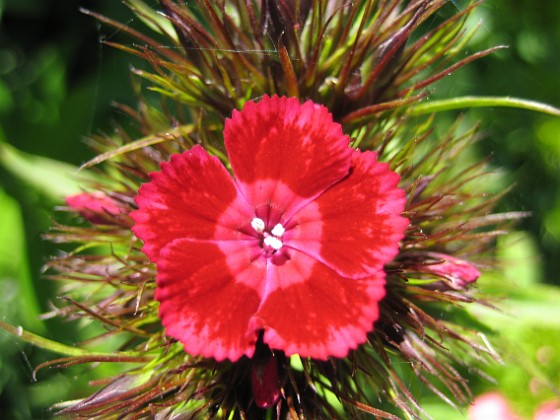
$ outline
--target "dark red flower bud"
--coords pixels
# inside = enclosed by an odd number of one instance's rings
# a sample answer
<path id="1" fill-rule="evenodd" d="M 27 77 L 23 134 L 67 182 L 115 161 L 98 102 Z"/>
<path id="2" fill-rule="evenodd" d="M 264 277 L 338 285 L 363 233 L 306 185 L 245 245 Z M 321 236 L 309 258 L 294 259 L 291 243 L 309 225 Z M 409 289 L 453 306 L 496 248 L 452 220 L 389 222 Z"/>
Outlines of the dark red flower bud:
<path id="1" fill-rule="evenodd" d="M 277 362 L 277 358 L 274 354 L 269 352 L 268 355 L 253 358 L 253 363 L 251 367 L 251 382 L 254 400 L 257 406 L 264 409 L 272 407 L 280 399 L 280 385 Z"/>

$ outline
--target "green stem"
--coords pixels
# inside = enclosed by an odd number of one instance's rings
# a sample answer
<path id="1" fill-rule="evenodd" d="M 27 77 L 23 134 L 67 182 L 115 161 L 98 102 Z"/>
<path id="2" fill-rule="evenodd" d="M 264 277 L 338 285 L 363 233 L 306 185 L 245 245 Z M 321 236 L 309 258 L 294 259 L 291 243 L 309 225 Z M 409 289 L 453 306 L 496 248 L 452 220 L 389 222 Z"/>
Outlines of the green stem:
<path id="1" fill-rule="evenodd" d="M 427 101 L 411 108 L 410 115 L 422 115 L 444 111 L 469 108 L 488 107 L 508 107 L 527 110 L 534 111 L 558 117 L 560 117 L 560 109 L 552 106 L 535 101 L 509 97 L 487 97 L 466 96 L 455 98 L 431 101 Z"/>
<path id="2" fill-rule="evenodd" d="M 49 350 L 55 353 L 68 356 L 114 356 L 114 353 L 99 353 L 76 347 L 65 345 L 57 342 L 37 335 L 24 330 L 21 326 L 17 327 L 4 322 L 5 321 L 0 320 L 0 328 L 12 335 L 20 338 L 27 342 L 46 350 Z"/>

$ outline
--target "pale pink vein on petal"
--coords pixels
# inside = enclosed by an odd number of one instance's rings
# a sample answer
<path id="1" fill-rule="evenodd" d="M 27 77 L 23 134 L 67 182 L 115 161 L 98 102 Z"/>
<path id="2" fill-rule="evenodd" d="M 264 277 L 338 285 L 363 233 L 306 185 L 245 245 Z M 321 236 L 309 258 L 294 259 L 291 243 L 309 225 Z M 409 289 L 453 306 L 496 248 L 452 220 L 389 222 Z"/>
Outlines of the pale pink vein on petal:
<path id="1" fill-rule="evenodd" d="M 235 176 L 240 189 L 249 202 L 256 205 L 270 201 L 274 196 L 274 203 L 288 212 L 293 211 L 293 207 L 298 205 L 295 197 L 283 192 L 274 192 L 274 183 L 283 183 L 297 196 L 309 199 L 315 197 L 336 182 L 346 176 L 350 167 L 351 150 L 348 146 L 349 138 L 342 133 L 341 126 L 333 122 L 332 117 L 326 108 L 309 101 L 301 105 L 297 98 L 282 98 L 265 96 L 259 103 L 248 102 L 241 111 L 234 111 L 231 119 L 226 120 L 224 135 L 225 143 Z M 267 186 L 257 182 L 269 180 Z"/>
<path id="2" fill-rule="evenodd" d="M 220 229 L 219 240 L 236 239 L 240 236 L 236 228 L 249 222 L 253 216 L 253 211 L 239 194 L 231 176 L 217 158 L 211 156 L 198 145 L 189 151 L 172 156 L 170 162 L 162 163 L 160 172 L 150 174 L 151 181 L 142 185 L 136 200 L 140 209 L 129 214 L 136 221 L 132 231 L 144 242 L 143 250 L 153 262 L 157 262 L 161 249 L 174 240 L 180 238 L 203 239 L 214 239 L 216 230 Z"/>
<path id="3" fill-rule="evenodd" d="M 299 221 L 300 236 L 289 241 L 289 245 L 316 258 L 342 275 L 353 278 L 363 278 L 381 271 L 386 263 L 392 260 L 399 250 L 398 242 L 403 238 L 404 232 L 408 225 L 408 220 L 400 215 L 405 205 L 404 191 L 397 187 L 399 176 L 390 170 L 387 164 L 377 162 L 374 153 L 356 151 L 353 156 L 352 174 L 328 190 L 314 201 L 312 206 L 307 206 L 297 213 L 296 217 Z M 314 244 L 314 233 L 320 230 L 321 235 Z"/>
<path id="4" fill-rule="evenodd" d="M 227 358 L 233 361 L 238 359 L 243 355 L 252 356 L 258 333 L 248 330 L 249 321 L 256 311 L 261 300 L 259 287 L 264 286 L 264 268 L 251 263 L 251 249 L 236 241 L 215 242 L 178 239 L 163 249 L 158 264 L 158 272 L 156 298 L 160 303 L 160 315 L 167 334 L 181 341 L 188 353 L 223 360 Z"/>
<path id="5" fill-rule="evenodd" d="M 296 251 L 299 255 L 296 269 L 287 265 L 271 267 L 267 275 L 267 280 L 271 277 L 275 287 L 270 289 L 255 315 L 251 320 L 250 329 L 265 328 L 264 340 L 270 347 L 284 350 L 287 355 L 298 354 L 304 357 L 324 359 L 330 356 L 345 357 L 350 349 L 354 349 L 366 340 L 367 333 L 373 329 L 373 323 L 378 317 L 378 303 L 384 295 L 384 272 L 368 278 L 356 280 L 345 278 L 313 258 Z"/>

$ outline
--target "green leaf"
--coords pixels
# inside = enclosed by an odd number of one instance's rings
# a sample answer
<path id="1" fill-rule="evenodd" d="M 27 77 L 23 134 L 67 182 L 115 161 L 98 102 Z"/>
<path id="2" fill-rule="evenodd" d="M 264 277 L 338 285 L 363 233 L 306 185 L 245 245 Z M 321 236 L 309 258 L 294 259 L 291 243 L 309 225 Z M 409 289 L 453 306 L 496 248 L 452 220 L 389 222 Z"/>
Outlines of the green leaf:
<path id="1" fill-rule="evenodd" d="M 0 133 L 0 165 L 17 178 L 49 199 L 56 201 L 60 201 L 69 195 L 75 194 L 80 192 L 80 185 L 93 180 L 91 175 L 83 174 L 77 175 L 77 168 L 73 165 L 48 158 L 29 154 L 20 151 L 8 144 L 2 141 L 2 133 Z"/>
<path id="2" fill-rule="evenodd" d="M 119 352 L 97 352 L 79 347 L 67 345 L 38 335 L 25 330 L 20 326 L 14 326 L 1 320 L 0 321 L 0 329 L 5 331 L 8 333 L 42 349 L 51 351 L 58 354 L 73 357 L 107 357 L 115 359 L 130 357 L 136 357 L 143 358 L 144 364 L 151 360 L 152 356 L 139 352 L 127 351 Z"/>
<path id="3" fill-rule="evenodd" d="M 127 143 L 122 146 L 101 154 L 82 165 L 79 169 L 80 171 L 87 168 L 97 165 L 107 160 L 139 149 L 168 141 L 174 140 L 183 136 L 187 136 L 193 132 L 194 127 L 191 123 L 167 130 L 166 132 L 147 136 L 132 142 Z"/>
<path id="4" fill-rule="evenodd" d="M 86 356 L 95 354 L 94 352 L 76 347 L 68 346 L 32 333 L 25 330 L 20 326 L 16 327 L 1 320 L 0 321 L 0 329 L 1 329 L 14 336 L 19 337 L 25 341 L 38 347 L 60 354 L 68 356 Z"/>
<path id="5" fill-rule="evenodd" d="M 489 97 L 466 96 L 448 99 L 429 101 L 422 103 L 411 108 L 410 115 L 422 115 L 445 111 L 483 107 L 507 107 L 533 111 L 555 116 L 560 118 L 560 109 L 540 102 L 511 97 Z"/>
<path id="6" fill-rule="evenodd" d="M 166 36 L 178 42 L 178 38 L 171 22 L 165 17 L 147 5 L 147 4 L 140 0 L 126 0 L 125 2 L 130 9 L 151 29 L 156 32 Z"/>
<path id="7" fill-rule="evenodd" d="M 29 267 L 29 262 L 25 240 L 25 231 L 20 207 L 16 200 L 7 195 L 4 191 L 0 188 L 0 212 L 2 219 L 0 226 L 0 287 L 2 291 L 0 298 L 0 318 L 5 319 L 17 319 L 28 327 L 34 330 L 44 332 L 44 324 L 38 319 L 41 311 L 34 287 Z"/>

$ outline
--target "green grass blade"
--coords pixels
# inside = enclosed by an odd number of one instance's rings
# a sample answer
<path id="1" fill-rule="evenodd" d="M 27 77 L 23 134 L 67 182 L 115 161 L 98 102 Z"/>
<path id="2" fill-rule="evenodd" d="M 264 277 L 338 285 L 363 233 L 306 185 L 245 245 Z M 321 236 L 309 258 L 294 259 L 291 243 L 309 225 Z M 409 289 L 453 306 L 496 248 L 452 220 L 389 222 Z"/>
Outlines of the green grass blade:
<path id="1" fill-rule="evenodd" d="M 541 102 L 511 97 L 491 97 L 466 96 L 455 98 L 431 101 L 427 101 L 413 107 L 410 112 L 413 115 L 421 115 L 453 110 L 486 107 L 506 107 L 519 109 L 533 111 L 553 116 L 560 117 L 560 109 Z"/>

